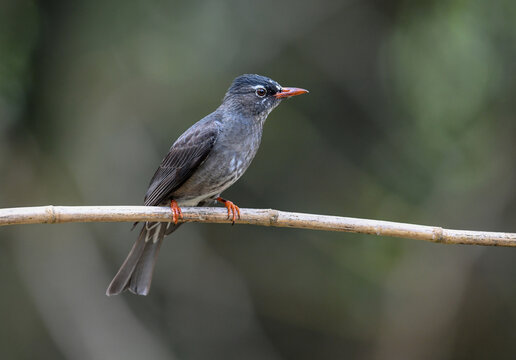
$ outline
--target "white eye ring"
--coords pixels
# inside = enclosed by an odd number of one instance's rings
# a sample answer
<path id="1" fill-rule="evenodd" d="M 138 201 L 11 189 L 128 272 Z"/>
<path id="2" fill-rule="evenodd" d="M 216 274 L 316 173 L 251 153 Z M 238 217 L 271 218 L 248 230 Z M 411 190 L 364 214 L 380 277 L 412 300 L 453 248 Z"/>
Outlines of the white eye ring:
<path id="1" fill-rule="evenodd" d="M 257 96 L 262 97 L 264 97 L 267 93 L 266 89 L 264 87 L 258 86 L 260 87 L 257 87 L 255 92 Z"/>

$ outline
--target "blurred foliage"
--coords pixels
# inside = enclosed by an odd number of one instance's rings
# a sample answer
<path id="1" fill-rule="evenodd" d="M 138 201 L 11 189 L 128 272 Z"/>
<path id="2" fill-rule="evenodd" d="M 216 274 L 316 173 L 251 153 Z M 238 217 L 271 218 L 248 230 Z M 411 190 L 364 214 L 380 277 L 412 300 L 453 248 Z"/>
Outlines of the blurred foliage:
<path id="1" fill-rule="evenodd" d="M 507 0 L 473 1 L 241 1 L 58 1 L 2 0 L 0 6 L 0 207 L 28 206 L 44 204 L 141 204 L 148 181 L 170 145 L 186 128 L 216 108 L 233 78 L 245 72 L 268 75 L 282 84 L 307 88 L 311 94 L 285 102 L 269 116 L 259 154 L 245 176 L 224 194 L 241 206 L 352 216 L 471 229 L 516 232 L 516 129 L 515 114 L 516 3 Z M 24 226 L 1 229 L 0 276 L 5 290 L 1 299 L 0 358 L 139 359 L 143 358 L 218 359 L 455 359 L 512 358 L 516 345 L 513 324 L 516 317 L 515 256 L 513 249 L 446 246 L 390 238 L 245 226 L 187 225 L 168 239 L 160 255 L 151 294 L 146 298 L 125 295 L 106 299 L 104 290 L 134 240 L 128 224 L 73 224 L 54 226 Z"/>

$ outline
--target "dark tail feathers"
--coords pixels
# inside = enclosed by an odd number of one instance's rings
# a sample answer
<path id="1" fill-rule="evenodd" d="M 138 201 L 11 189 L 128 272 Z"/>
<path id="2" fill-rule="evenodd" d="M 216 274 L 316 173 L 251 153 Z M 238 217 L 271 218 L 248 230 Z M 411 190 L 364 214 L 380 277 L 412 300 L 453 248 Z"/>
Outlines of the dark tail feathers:
<path id="1" fill-rule="evenodd" d="M 174 231 L 180 224 L 176 225 L 169 223 L 144 223 L 138 238 L 134 244 L 129 254 L 110 284 L 106 292 L 108 296 L 116 295 L 127 289 L 135 294 L 142 295 L 147 295 L 150 289 L 153 272 L 160 247 L 164 237 Z"/>

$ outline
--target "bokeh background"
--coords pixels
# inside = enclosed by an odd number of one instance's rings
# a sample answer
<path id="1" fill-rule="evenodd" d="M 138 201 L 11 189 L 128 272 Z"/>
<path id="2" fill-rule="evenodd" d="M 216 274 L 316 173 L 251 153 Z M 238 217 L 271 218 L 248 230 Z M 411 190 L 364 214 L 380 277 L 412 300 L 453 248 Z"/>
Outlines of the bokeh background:
<path id="1" fill-rule="evenodd" d="M 216 1 L 112 0 L 56 1 L 1 0 L 0 9 L 0 207 L 47 205 L 141 205 L 148 181 L 172 142 L 189 126 L 216 108 L 233 78 L 245 72 L 267 75 L 284 85 L 308 88 L 311 94 L 284 102 L 268 119 L 260 151 L 245 176 L 224 195 L 243 207 L 267 208 L 418 223 L 452 228 L 516 232 L 516 1 L 352 1 Z M 185 226 L 168 238 L 161 251 L 150 296 L 104 296 L 105 289 L 137 236 L 128 223 L 12 226 L 0 229 L 0 355 L 1 359 L 458 359 L 514 358 L 516 347 L 516 253 L 513 249 L 439 245 L 417 241 L 350 234 L 255 227 L 197 224 Z"/>

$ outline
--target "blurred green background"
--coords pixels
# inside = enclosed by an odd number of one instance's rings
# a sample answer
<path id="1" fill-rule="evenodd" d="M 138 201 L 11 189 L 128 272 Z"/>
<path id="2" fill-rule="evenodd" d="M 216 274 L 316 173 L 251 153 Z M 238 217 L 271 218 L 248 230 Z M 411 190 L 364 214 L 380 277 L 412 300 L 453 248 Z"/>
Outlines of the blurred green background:
<path id="1" fill-rule="evenodd" d="M 47 205 L 141 205 L 150 177 L 174 140 L 189 126 L 216 108 L 233 78 L 245 72 L 267 75 L 286 86 L 307 87 L 311 94 L 282 103 L 268 118 L 260 151 L 245 176 L 224 195 L 242 207 L 267 208 L 418 223 L 453 228 L 516 232 L 516 1 L 294 1 L 159 1 L 55 1 L 1 0 L 0 13 L 0 207 Z M 1 284 L 0 359 L 457 359 L 513 358 L 516 351 L 516 254 L 513 249 L 438 245 L 424 242 L 350 234 L 253 227 L 198 224 L 185 226 L 165 240 L 149 297 L 124 295 L 108 299 L 103 293 L 136 238 L 128 223 L 12 226 L 0 229 L 0 278 Z"/>

